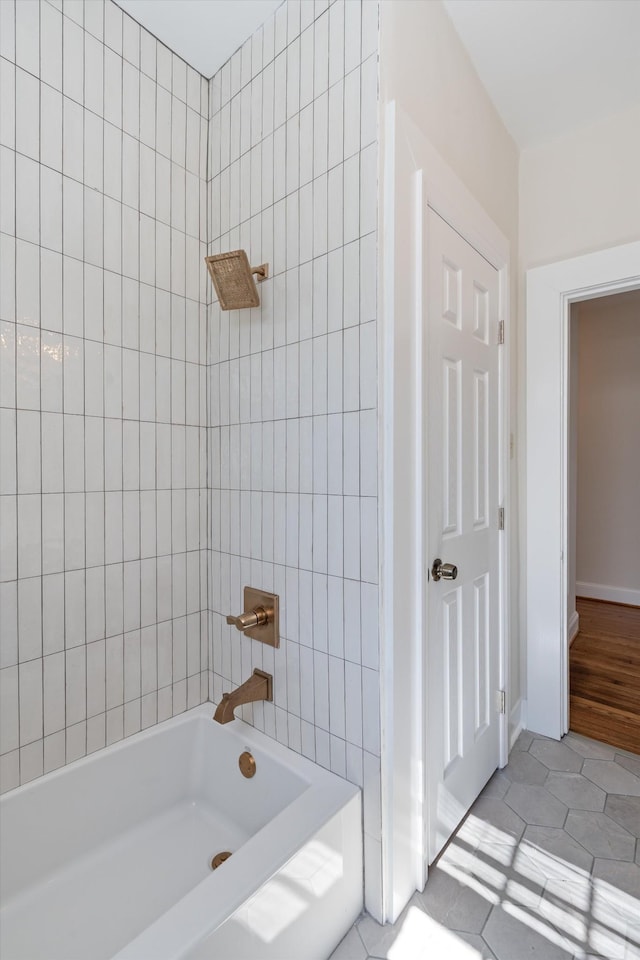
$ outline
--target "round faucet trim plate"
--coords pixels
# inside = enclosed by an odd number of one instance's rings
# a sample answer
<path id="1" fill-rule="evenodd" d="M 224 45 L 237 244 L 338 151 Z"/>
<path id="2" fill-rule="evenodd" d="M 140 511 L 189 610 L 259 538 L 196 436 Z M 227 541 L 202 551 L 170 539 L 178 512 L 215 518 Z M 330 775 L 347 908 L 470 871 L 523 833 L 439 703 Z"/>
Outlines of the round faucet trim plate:
<path id="1" fill-rule="evenodd" d="M 244 751 L 239 758 L 239 767 L 243 776 L 247 778 L 252 778 L 256 772 L 256 762 L 253 756 L 249 751 Z"/>

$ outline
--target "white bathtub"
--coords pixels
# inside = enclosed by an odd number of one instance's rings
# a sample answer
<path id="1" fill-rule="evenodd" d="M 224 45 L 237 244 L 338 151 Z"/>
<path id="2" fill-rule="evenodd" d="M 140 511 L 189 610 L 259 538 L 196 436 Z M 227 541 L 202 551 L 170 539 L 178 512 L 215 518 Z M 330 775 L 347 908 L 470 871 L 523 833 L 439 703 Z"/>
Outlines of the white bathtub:
<path id="1" fill-rule="evenodd" d="M 258 960 L 322 960 L 330 954 L 362 909 L 361 801 L 358 789 L 269 739 L 240 720 L 223 726 L 212 721 L 212 704 L 206 704 L 3 795 L 0 799 L 1 876 L 0 953 L 2 960 L 183 960 L 251 958 Z M 258 767 L 252 780 L 241 776 L 238 755 L 248 748 Z M 209 867 L 213 854 L 228 850 L 234 854 L 213 873 Z"/>

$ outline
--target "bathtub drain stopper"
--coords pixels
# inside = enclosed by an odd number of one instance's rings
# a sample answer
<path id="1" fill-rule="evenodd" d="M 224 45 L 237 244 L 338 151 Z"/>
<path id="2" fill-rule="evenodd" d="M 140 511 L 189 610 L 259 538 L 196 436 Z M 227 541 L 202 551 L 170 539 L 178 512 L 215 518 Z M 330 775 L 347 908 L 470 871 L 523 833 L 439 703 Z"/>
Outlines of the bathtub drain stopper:
<path id="1" fill-rule="evenodd" d="M 210 865 L 212 870 L 216 869 L 225 861 L 232 855 L 230 851 L 224 851 L 216 854 L 212 859 Z"/>

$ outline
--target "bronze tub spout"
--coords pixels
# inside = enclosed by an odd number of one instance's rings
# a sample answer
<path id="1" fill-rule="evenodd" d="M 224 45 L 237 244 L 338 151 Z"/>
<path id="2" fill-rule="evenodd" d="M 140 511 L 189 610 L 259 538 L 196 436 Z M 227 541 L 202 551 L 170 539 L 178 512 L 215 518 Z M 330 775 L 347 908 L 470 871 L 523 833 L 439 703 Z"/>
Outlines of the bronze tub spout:
<path id="1" fill-rule="evenodd" d="M 255 668 L 251 677 L 247 679 L 244 683 L 231 693 L 224 693 L 221 700 L 216 709 L 213 719 L 222 724 L 230 722 L 234 719 L 234 710 L 240 705 L 261 700 L 273 701 L 273 679 L 271 675 Z"/>

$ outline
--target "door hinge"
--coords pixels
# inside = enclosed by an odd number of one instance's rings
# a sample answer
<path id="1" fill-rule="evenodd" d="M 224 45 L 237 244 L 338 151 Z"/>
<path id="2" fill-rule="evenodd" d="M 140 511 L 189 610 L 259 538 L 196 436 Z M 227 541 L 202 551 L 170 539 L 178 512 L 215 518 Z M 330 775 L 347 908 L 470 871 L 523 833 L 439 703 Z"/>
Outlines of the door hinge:
<path id="1" fill-rule="evenodd" d="M 502 690 L 497 691 L 498 711 L 501 714 L 506 714 L 506 691 Z"/>
<path id="2" fill-rule="evenodd" d="M 498 341 L 497 341 L 499 345 L 504 344 L 505 340 L 505 336 L 504 321 L 499 321 L 498 324 Z"/>
<path id="3" fill-rule="evenodd" d="M 498 530 L 505 530 L 505 511 L 503 506 L 498 509 Z"/>

